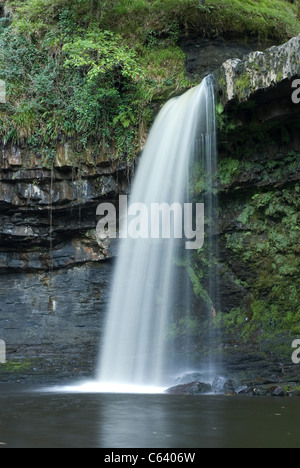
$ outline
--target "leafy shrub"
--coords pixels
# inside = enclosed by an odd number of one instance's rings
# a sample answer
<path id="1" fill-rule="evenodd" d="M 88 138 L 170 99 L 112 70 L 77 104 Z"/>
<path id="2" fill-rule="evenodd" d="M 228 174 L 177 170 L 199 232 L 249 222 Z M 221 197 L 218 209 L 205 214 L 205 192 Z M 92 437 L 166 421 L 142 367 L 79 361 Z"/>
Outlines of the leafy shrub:
<path id="1" fill-rule="evenodd" d="M 34 147 L 45 147 L 52 151 L 57 145 L 70 140 L 79 148 L 89 145 L 119 157 L 132 157 L 141 149 L 141 130 L 149 126 L 157 109 L 152 102 L 161 103 L 192 85 L 185 75 L 185 56 L 177 45 L 180 34 L 194 30 L 205 36 L 232 33 L 273 37 L 277 40 L 286 39 L 300 31 L 300 24 L 296 17 L 296 6 L 282 0 L 172 0 L 26 0 L 22 1 L 6 0 L 14 11 L 12 25 L 2 23 L 0 31 L 0 79 L 6 79 L 8 92 L 8 103 L 0 108 L 0 135 L 4 142 L 25 142 Z"/>

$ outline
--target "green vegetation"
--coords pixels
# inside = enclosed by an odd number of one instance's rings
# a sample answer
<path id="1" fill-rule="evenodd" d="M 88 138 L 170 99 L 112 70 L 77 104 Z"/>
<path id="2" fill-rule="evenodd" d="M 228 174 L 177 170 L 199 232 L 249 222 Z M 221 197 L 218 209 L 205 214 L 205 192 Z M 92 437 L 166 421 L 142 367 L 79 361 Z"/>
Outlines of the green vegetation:
<path id="1" fill-rule="evenodd" d="M 14 361 L 10 361 L 5 364 L 1 364 L 0 367 L 0 372 L 3 373 L 20 374 L 25 373 L 31 370 L 32 368 L 32 362 L 27 359 L 23 359 L 25 360 Z"/>
<path id="2" fill-rule="evenodd" d="M 287 155 L 278 153 L 274 159 L 263 159 L 259 162 L 248 161 L 245 157 L 241 160 L 237 158 L 228 157 L 220 160 L 218 170 L 218 178 L 222 185 L 229 186 L 234 183 L 238 184 L 239 176 L 244 173 L 249 173 L 254 170 L 258 181 L 259 180 L 264 184 L 279 182 L 285 178 L 288 180 L 290 175 L 300 170 L 300 157 L 299 153 L 290 150 Z"/>
<path id="3" fill-rule="evenodd" d="M 148 37 L 152 44 L 160 33 L 167 33 L 177 37 L 182 26 L 196 29 L 205 35 L 231 33 L 246 35 L 259 35 L 281 40 L 299 33 L 299 24 L 297 20 L 297 6 L 288 1 L 282 0 L 100 0 L 29 0 L 21 2 L 14 0 L 8 2 L 19 9 L 19 22 L 26 30 L 29 20 L 31 24 L 30 28 L 40 32 L 48 31 L 50 25 L 55 25 L 58 16 L 63 9 L 68 8 L 72 11 L 72 23 L 68 23 L 66 33 L 70 31 L 75 22 L 79 22 L 84 26 L 95 20 L 106 28 L 115 30 L 133 38 L 132 39 Z"/>
<path id="4" fill-rule="evenodd" d="M 228 339 L 247 345 L 259 345 L 262 350 L 276 352 L 278 356 L 290 356 L 290 347 L 291 337 L 300 335 L 300 292 L 299 269 L 300 265 L 299 246 L 299 189 L 298 176 L 300 169 L 300 156 L 294 145 L 300 118 L 294 117 L 284 122 L 260 123 L 257 118 L 258 113 L 257 104 L 253 99 L 245 103 L 237 104 L 230 114 L 222 111 L 221 104 L 217 110 L 221 147 L 218 171 L 218 179 L 222 185 L 220 205 L 220 214 L 225 207 L 226 216 L 230 218 L 230 230 L 220 236 L 220 241 L 225 253 L 224 271 L 232 275 L 232 283 L 237 280 L 241 287 L 240 303 L 227 314 L 220 315 L 214 325 L 223 329 Z M 242 126 L 240 116 L 247 114 L 247 124 Z"/>
<path id="5" fill-rule="evenodd" d="M 300 262 L 300 255 L 299 240 L 300 234 L 299 211 L 300 205 L 299 201 L 300 185 L 296 183 L 294 187 L 285 188 L 279 191 L 268 191 L 255 194 L 248 202 L 238 219 L 242 226 L 242 230 L 226 235 L 227 247 L 249 268 L 249 276 L 256 279 L 249 281 L 248 287 L 251 299 L 248 304 L 232 311 L 224 320 L 225 326 L 239 330 L 243 338 L 248 340 L 252 338 L 264 340 L 271 336 L 275 336 L 277 332 L 287 331 L 292 335 L 297 337 L 300 333 L 300 280 L 299 276 Z"/>
<path id="6" fill-rule="evenodd" d="M 147 128 L 154 116 L 148 105 L 154 100 L 161 102 L 190 84 L 185 75 L 185 56 L 175 44 L 176 35 L 170 33 L 166 40 L 139 42 L 137 34 L 132 44 L 132 38 L 113 30 L 114 19 L 107 29 L 102 27 L 103 17 L 109 2 L 100 7 L 100 2 L 33 1 L 23 2 L 21 6 L 16 6 L 13 23 L 0 35 L 0 76 L 7 81 L 8 103 L 1 107 L 0 133 L 5 143 L 25 143 L 32 149 L 42 148 L 54 158 L 56 146 L 70 141 L 76 151 L 82 152 L 88 146 L 103 154 L 129 158 L 136 155 L 140 148 L 143 129 Z"/>
<path id="7" fill-rule="evenodd" d="M 0 78 L 7 81 L 8 103 L 0 109 L 0 135 L 5 143 L 25 144 L 34 150 L 41 149 L 48 162 L 54 158 L 57 146 L 69 142 L 77 154 L 83 154 L 84 149 L 92 147 L 94 152 L 121 158 L 131 158 L 139 152 L 145 131 L 151 123 L 159 105 L 192 85 L 185 73 L 185 57 L 178 45 L 180 35 L 196 31 L 204 36 L 213 36 L 230 33 L 272 38 L 276 41 L 283 41 L 300 32 L 300 23 L 296 18 L 297 7 L 283 0 L 206 0 L 40 0 L 6 1 L 13 12 L 13 19 L 10 25 L 7 21 L 1 23 L 0 46 Z"/>
<path id="8" fill-rule="evenodd" d="M 169 327 L 167 332 L 167 336 L 169 340 L 174 340 L 178 338 L 189 337 L 197 338 L 201 335 L 202 329 L 201 331 L 201 326 L 196 318 L 188 317 L 182 317 L 177 322 L 173 322 Z"/>
<path id="9" fill-rule="evenodd" d="M 239 160 L 231 158 L 225 158 L 227 159 L 222 159 L 219 164 L 218 171 L 218 175 L 221 183 L 224 184 L 230 184 L 230 183 L 235 175 L 240 173 L 241 164 Z"/>
<path id="10" fill-rule="evenodd" d="M 188 269 L 188 272 L 191 282 L 193 286 L 194 293 L 197 297 L 201 298 L 204 303 L 206 306 L 206 308 L 211 308 L 213 304 L 211 299 L 207 291 L 201 282 L 201 280 L 203 280 L 205 276 L 205 272 L 207 272 L 207 264 L 204 270 L 202 269 L 198 266 L 193 268 L 191 265 Z M 201 263 L 203 263 L 203 256 L 200 255 Z"/>

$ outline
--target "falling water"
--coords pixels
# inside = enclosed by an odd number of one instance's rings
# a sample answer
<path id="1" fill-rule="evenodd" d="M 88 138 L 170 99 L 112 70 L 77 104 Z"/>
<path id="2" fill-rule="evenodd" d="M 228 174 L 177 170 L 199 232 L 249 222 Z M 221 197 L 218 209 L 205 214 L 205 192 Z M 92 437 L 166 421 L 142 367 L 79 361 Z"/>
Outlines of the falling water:
<path id="1" fill-rule="evenodd" d="M 113 282 L 106 326 L 100 357 L 98 381 L 104 383 L 131 385 L 167 385 L 169 375 L 174 371 L 171 357 L 167 350 L 168 334 L 175 314 L 181 309 L 188 313 L 190 291 L 186 286 L 187 268 L 179 268 L 178 261 L 184 250 L 184 240 L 172 239 L 133 239 L 129 238 L 120 240 L 120 248 Z M 216 131 L 213 81 L 212 77 L 207 77 L 203 82 L 180 97 L 172 99 L 163 107 L 156 120 L 150 133 L 134 182 L 130 203 L 142 203 L 149 206 L 153 203 L 178 203 L 182 205 L 189 200 L 190 173 L 196 159 L 200 158 L 205 166 L 208 191 L 212 192 L 212 180 L 216 167 Z M 207 196 L 205 200 L 206 205 L 206 216 L 211 219 L 214 207 L 213 196 Z M 209 282 L 209 296 L 213 297 L 213 267 Z M 209 226 L 207 235 L 212 236 Z M 213 255 L 212 247 L 209 254 Z"/>

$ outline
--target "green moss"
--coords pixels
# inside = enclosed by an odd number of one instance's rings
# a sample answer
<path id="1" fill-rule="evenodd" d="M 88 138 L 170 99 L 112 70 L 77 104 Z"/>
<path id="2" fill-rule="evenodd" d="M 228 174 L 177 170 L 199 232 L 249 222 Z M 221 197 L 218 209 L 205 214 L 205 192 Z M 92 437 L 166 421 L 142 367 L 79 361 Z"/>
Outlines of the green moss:
<path id="1" fill-rule="evenodd" d="M 167 331 L 167 338 L 170 340 L 174 340 L 180 338 L 187 337 L 191 338 L 197 336 L 198 338 L 201 333 L 200 329 L 201 325 L 197 319 L 189 317 L 180 318 L 177 322 L 171 323 Z"/>
<path id="2" fill-rule="evenodd" d="M 194 293 L 197 297 L 202 299 L 206 305 L 211 307 L 212 305 L 212 301 L 207 291 L 203 285 L 201 281 L 202 280 L 204 275 L 202 271 L 198 268 L 197 270 L 194 268 L 190 266 L 188 269 L 188 273 L 193 286 L 194 292 Z"/>
<path id="3" fill-rule="evenodd" d="M 223 327 L 228 330 L 234 330 L 238 331 L 244 326 L 247 319 L 245 311 L 243 308 L 234 308 L 230 313 L 223 316 L 219 316 L 219 324 L 217 324 Z"/>
<path id="4" fill-rule="evenodd" d="M 26 359 L 25 360 L 15 361 L 9 361 L 5 364 L 1 364 L 0 367 L 0 373 L 2 372 L 14 374 L 20 374 L 28 371 L 32 368 L 32 364 L 30 360 Z"/>
<path id="5" fill-rule="evenodd" d="M 225 158 L 220 161 L 218 169 L 218 176 L 221 183 L 227 185 L 232 181 L 232 179 L 235 175 L 240 173 L 240 161 L 236 159 L 230 158 Z"/>
<path id="6" fill-rule="evenodd" d="M 216 107 L 216 116 L 217 126 L 220 133 L 220 134 L 225 135 L 236 129 L 236 125 L 235 122 L 230 119 L 227 114 L 224 113 L 224 107 L 222 103 L 218 103 Z"/>
<path id="7" fill-rule="evenodd" d="M 280 71 L 277 73 L 276 80 L 277 82 L 281 82 L 283 78 L 283 74 L 282 71 Z"/>
<path id="8" fill-rule="evenodd" d="M 299 199 L 300 187 L 298 183 L 294 186 L 277 191 L 267 191 L 255 194 L 248 202 L 238 218 L 242 225 L 247 227 L 247 231 L 242 230 L 226 235 L 227 246 L 238 259 L 242 260 L 249 270 L 250 275 L 253 279 L 248 284 L 252 302 L 248 305 L 252 314 L 247 313 L 246 306 L 233 310 L 225 322 L 226 326 L 233 326 L 240 331 L 241 335 L 246 339 L 253 337 L 257 340 L 266 340 L 277 333 L 284 331 L 296 337 L 300 332 L 300 280 L 299 276 L 300 262 L 299 237 L 300 233 L 299 222 Z"/>
<path id="9" fill-rule="evenodd" d="M 237 96 L 239 100 L 243 100 L 249 93 L 251 89 L 251 81 L 250 74 L 249 74 L 245 72 L 245 73 L 240 76 L 237 80 L 235 84 L 235 88 Z"/>
<path id="10" fill-rule="evenodd" d="M 123 27 L 132 32 L 134 21 L 137 29 L 141 30 L 148 30 L 141 22 L 147 17 L 147 25 L 152 25 L 152 30 L 159 31 L 167 28 L 175 22 L 185 25 L 185 28 L 202 31 L 205 36 L 229 33 L 246 35 L 248 34 L 282 39 L 287 37 L 291 37 L 299 32 L 299 23 L 296 17 L 296 6 L 281 0 L 261 0 L 257 3 L 253 0 L 208 0 L 204 1 L 196 0 L 119 0 L 114 7 L 106 13 L 106 21 L 123 21 Z"/>

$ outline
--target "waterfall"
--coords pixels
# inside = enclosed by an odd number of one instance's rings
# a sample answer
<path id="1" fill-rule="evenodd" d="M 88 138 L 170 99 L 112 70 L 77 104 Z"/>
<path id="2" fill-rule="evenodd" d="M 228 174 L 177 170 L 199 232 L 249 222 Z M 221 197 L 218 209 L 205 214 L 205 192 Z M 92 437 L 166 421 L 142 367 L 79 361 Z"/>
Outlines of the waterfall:
<path id="1" fill-rule="evenodd" d="M 175 316 L 182 312 L 187 317 L 189 313 L 191 292 L 188 286 L 186 260 L 184 260 L 185 268 L 179 266 L 179 260 L 186 251 L 184 240 L 178 239 L 173 235 L 168 239 L 138 238 L 127 238 L 120 241 L 119 253 L 115 269 L 104 336 L 102 342 L 97 380 L 104 383 L 131 385 L 164 385 L 176 366 L 170 352 L 168 335 Z M 205 169 L 206 186 L 208 195 L 204 199 L 207 220 L 211 220 L 216 207 L 212 193 L 212 180 L 216 170 L 216 132 L 213 78 L 209 76 L 201 84 L 182 95 L 169 101 L 160 112 L 149 135 L 135 178 L 129 204 L 141 203 L 150 208 L 154 203 L 183 204 L 190 201 L 190 187 L 195 161 L 199 161 Z M 210 266 L 208 292 L 211 302 L 210 311 L 213 305 L 215 267 Z M 216 248 L 212 241 L 208 255 L 213 255 Z M 205 236 L 212 237 L 210 221 Z"/>

